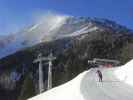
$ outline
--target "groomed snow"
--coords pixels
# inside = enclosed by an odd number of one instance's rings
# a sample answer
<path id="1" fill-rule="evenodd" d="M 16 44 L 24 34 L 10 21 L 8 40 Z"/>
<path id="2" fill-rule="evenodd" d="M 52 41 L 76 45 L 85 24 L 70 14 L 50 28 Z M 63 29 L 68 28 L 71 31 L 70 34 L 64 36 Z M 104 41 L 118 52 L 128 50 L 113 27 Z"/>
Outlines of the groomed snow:
<path id="1" fill-rule="evenodd" d="M 132 79 L 133 73 L 133 60 L 131 60 L 131 61 L 124 65 L 120 67 L 114 68 L 94 68 L 84 72 L 79 75 L 74 79 L 58 87 L 52 89 L 48 91 L 36 96 L 29 99 L 27 100 L 120 100 L 133 100 L 133 77 Z M 102 71 L 103 75 L 103 81 L 102 83 L 98 82 L 98 78 L 96 74 L 96 70 L 99 69 Z"/>

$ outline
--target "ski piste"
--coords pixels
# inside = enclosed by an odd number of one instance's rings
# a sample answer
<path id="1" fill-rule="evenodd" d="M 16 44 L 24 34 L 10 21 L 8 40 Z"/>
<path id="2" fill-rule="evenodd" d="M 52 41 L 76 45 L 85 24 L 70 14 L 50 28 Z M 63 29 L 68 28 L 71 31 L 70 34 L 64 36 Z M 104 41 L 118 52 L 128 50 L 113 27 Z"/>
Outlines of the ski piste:
<path id="1" fill-rule="evenodd" d="M 80 74 L 77 77 L 70 81 L 60 86 L 54 88 L 41 94 L 34 97 L 27 99 L 30 100 L 120 100 L 133 100 L 133 77 L 132 79 L 133 73 L 133 59 L 126 64 L 125 65 L 113 68 L 91 68 L 91 69 Z M 98 78 L 96 72 L 97 69 L 99 69 L 102 71 L 103 77 L 103 82 L 98 82 Z"/>

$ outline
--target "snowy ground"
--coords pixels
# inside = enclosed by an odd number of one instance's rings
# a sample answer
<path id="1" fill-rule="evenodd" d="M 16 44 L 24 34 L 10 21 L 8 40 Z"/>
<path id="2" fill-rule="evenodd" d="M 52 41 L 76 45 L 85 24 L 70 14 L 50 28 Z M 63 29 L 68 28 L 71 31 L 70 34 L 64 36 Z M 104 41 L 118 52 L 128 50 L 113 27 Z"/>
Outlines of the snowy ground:
<path id="1" fill-rule="evenodd" d="M 103 82 L 98 82 L 98 78 L 96 74 L 96 72 L 97 68 L 94 69 L 94 68 L 84 72 L 79 75 L 74 79 L 68 82 L 67 83 L 55 88 L 29 99 L 30 100 L 120 100 L 133 100 L 133 80 L 132 75 L 133 77 L 133 60 L 130 61 L 130 62 L 120 67 L 116 68 L 98 68 L 102 71 L 103 75 Z"/>

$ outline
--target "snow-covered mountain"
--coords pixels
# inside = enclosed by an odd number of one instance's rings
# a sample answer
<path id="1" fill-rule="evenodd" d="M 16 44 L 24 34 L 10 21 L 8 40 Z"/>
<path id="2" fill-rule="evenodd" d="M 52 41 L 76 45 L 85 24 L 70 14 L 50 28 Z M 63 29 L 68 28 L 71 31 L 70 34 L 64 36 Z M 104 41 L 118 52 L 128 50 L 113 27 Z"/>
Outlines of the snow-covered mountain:
<path id="1" fill-rule="evenodd" d="M 129 31 L 128 29 L 122 26 L 115 23 L 115 22 L 104 19 L 93 18 L 81 17 L 75 17 L 62 15 L 50 14 L 49 15 L 41 17 L 39 20 L 40 21 L 35 22 L 35 24 L 30 27 L 26 28 L 19 32 L 3 38 L 1 39 L 0 37 L 0 58 L 4 57 L 10 54 L 14 53 L 19 50 L 23 48 L 32 46 L 39 43 L 47 41 L 51 41 L 57 39 L 66 37 L 70 37 L 79 35 L 90 32 L 97 31 L 101 31 L 106 29 L 110 29 L 113 31 L 117 31 L 119 32 L 124 30 L 125 31 Z"/>
<path id="2" fill-rule="evenodd" d="M 131 60 L 131 61 L 124 65 L 116 68 L 93 68 L 78 75 L 77 77 L 70 81 L 60 86 L 54 88 L 48 91 L 36 96 L 29 99 L 27 100 L 120 100 L 118 99 L 125 100 L 132 100 L 133 98 L 133 78 L 132 80 L 133 72 L 133 67 L 132 69 L 133 64 L 133 60 Z M 97 69 L 99 69 L 102 71 L 103 75 L 103 81 L 102 83 L 98 82 L 98 77 L 96 74 Z"/>
<path id="3" fill-rule="evenodd" d="M 133 35 L 133 31 L 128 30 L 127 28 L 115 23 L 115 22 L 104 19 L 93 18 L 83 17 L 76 17 L 60 15 L 49 15 L 38 19 L 41 19 L 29 27 L 25 28 L 17 33 L 13 34 L 9 36 L 1 36 L 0 39 L 1 43 L 0 44 L 0 58 L 0 93 L 2 93 L 0 96 L 3 100 L 25 100 L 38 94 L 38 64 L 33 64 L 33 62 L 41 51 L 43 56 L 48 56 L 52 50 L 53 54 L 57 59 L 53 63 L 52 72 L 53 70 L 53 88 L 69 81 L 85 70 L 93 67 L 98 65 L 91 66 L 87 64 L 88 59 L 100 58 L 107 59 L 112 59 L 119 60 L 123 64 L 133 58 Z M 44 74 L 44 90 L 48 89 L 47 88 L 47 65 L 44 64 L 43 70 Z M 80 90 L 77 90 L 79 95 Z M 73 85 L 77 86 L 76 84 Z"/>

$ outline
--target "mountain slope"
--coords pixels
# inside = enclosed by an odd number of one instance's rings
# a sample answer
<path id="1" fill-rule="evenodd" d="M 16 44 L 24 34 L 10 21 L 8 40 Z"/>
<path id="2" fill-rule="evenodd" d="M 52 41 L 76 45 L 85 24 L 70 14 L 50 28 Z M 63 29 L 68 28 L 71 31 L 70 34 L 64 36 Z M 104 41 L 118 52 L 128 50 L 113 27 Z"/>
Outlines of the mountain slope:
<path id="1" fill-rule="evenodd" d="M 99 100 L 97 99 L 104 100 L 119 100 L 117 99 L 126 100 L 132 100 L 133 98 L 133 82 L 131 78 L 130 79 L 128 78 L 125 79 L 125 77 L 133 77 L 131 76 L 133 75 L 128 73 L 131 72 L 133 73 L 133 70 L 131 70 L 133 65 L 133 60 L 127 64 L 118 68 L 93 68 L 88 71 L 84 72 L 78 76 L 74 79 L 70 81 L 65 84 L 58 87 L 52 89 L 39 95 L 27 100 L 63 100 Z M 96 70 L 99 69 L 102 71 L 103 75 L 103 81 L 102 83 L 98 82 L 98 78 L 96 74 Z M 126 72 L 126 73 L 122 79 L 123 80 L 119 80 L 118 76 L 120 78 L 122 73 L 116 74 L 117 72 L 122 70 Z M 130 82 L 131 85 L 125 83 Z M 128 68 L 128 72 L 127 70 Z"/>
<path id="2" fill-rule="evenodd" d="M 119 36 L 121 32 L 128 33 L 132 33 L 132 31 L 123 26 L 120 25 L 112 21 L 110 21 L 106 19 L 81 17 L 74 17 L 70 16 L 49 14 L 49 15 L 43 17 L 33 25 L 22 30 L 17 33 L 11 35 L 4 38 L 5 39 L 0 39 L 0 58 L 7 56 L 16 52 L 24 48 L 33 46 L 34 45 L 41 43 L 41 42 L 50 41 L 56 40 L 62 38 L 76 36 L 86 33 L 90 32 L 103 31 L 108 30 L 116 32 L 114 33 L 119 33 Z"/>

